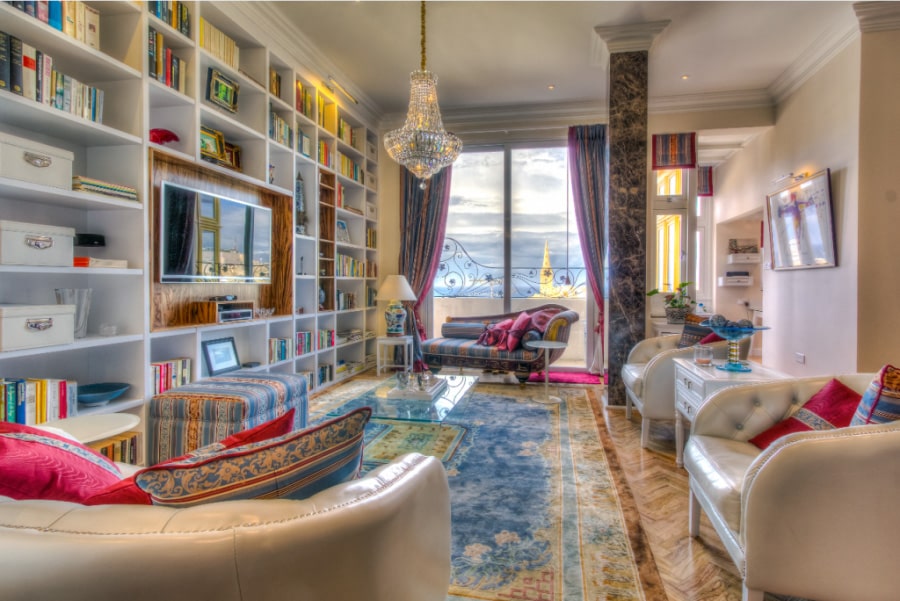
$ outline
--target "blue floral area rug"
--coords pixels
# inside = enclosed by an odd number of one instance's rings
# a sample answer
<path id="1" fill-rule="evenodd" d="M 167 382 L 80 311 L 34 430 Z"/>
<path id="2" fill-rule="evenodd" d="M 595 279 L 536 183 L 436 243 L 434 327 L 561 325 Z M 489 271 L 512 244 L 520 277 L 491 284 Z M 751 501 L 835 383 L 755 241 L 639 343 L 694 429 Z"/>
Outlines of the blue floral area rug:
<path id="1" fill-rule="evenodd" d="M 478 384 L 466 401 L 452 410 L 438 434 L 411 423 L 372 421 L 367 432 L 366 470 L 404 452 L 423 449 L 443 460 L 450 481 L 452 522 L 452 574 L 447 601 L 524 599 L 545 601 L 658 600 L 667 599 L 623 476 L 617 473 L 614 451 L 598 424 L 600 414 L 596 386 L 559 385 L 560 404 L 543 404 L 544 388 L 540 385 Z M 343 398 L 373 385 L 371 380 L 356 391 L 343 391 Z"/>

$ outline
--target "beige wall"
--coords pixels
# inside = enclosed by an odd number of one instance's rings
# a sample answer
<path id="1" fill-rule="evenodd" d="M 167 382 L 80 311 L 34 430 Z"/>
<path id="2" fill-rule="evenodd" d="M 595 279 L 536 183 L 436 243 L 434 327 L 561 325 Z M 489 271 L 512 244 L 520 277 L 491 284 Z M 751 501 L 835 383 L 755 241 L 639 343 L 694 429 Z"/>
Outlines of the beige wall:
<path id="1" fill-rule="evenodd" d="M 762 269 L 764 320 L 772 329 L 766 332 L 763 342 L 763 364 L 797 376 L 856 371 L 858 256 L 858 170 L 860 45 L 858 40 L 848 46 L 776 108 L 775 127 L 757 137 L 733 158 L 716 170 L 716 222 L 759 212 L 765 205 L 765 196 L 778 186 L 773 181 L 788 173 L 814 173 L 826 168 L 831 168 L 839 266 L 832 268 L 774 271 L 764 265 Z M 795 362 L 795 353 L 805 354 L 805 364 Z"/>
<path id="2" fill-rule="evenodd" d="M 399 273 L 399 260 L 400 238 L 399 232 L 400 214 L 400 177 L 399 165 L 390 158 L 380 145 L 378 161 L 379 200 L 378 217 L 378 287 L 387 275 Z M 386 322 L 381 318 L 378 322 L 377 336 L 384 335 L 386 331 Z M 378 304 L 379 314 L 384 312 L 387 302 L 382 300 Z"/>

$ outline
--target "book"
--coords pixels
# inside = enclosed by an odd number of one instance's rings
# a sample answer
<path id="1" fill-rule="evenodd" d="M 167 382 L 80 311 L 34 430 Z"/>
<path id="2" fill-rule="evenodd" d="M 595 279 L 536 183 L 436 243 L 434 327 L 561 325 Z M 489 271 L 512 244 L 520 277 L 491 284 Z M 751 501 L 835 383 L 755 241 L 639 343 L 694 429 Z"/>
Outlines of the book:
<path id="1" fill-rule="evenodd" d="M 49 4 L 48 0 L 38 0 L 36 4 L 36 18 L 45 23 L 48 23 L 49 19 Z"/>
<path id="2" fill-rule="evenodd" d="M 81 0 L 76 0 L 75 5 L 75 38 L 81 42 L 85 42 L 85 3 Z"/>
<path id="3" fill-rule="evenodd" d="M 76 18 L 76 2 L 72 0 L 64 0 L 62 3 L 62 30 L 67 36 L 76 37 L 76 26 L 75 22 Z"/>
<path id="4" fill-rule="evenodd" d="M 36 75 L 35 92 L 35 100 L 41 104 L 43 100 L 43 79 L 44 75 L 43 68 L 43 52 L 39 50 L 36 50 L 35 57 L 35 71 Z"/>
<path id="5" fill-rule="evenodd" d="M 11 91 L 16 94 L 23 95 L 23 66 L 22 62 L 23 52 L 23 47 L 22 40 L 9 34 L 9 52 L 10 72 L 9 79 Z"/>
<path id="6" fill-rule="evenodd" d="M 36 17 L 36 11 L 37 9 L 36 4 L 36 0 L 24 0 L 24 12 L 32 17 Z"/>
<path id="7" fill-rule="evenodd" d="M 36 91 L 37 87 L 36 82 L 36 48 L 28 43 L 22 42 L 22 88 L 24 97 L 31 100 L 36 100 Z"/>
<path id="8" fill-rule="evenodd" d="M 41 70 L 41 101 L 43 104 L 50 105 L 52 104 L 55 91 L 52 85 L 53 58 L 42 52 L 42 59 L 38 66 Z"/>
<path id="9" fill-rule="evenodd" d="M 75 256 L 73 259 L 73 266 L 78 267 L 116 268 L 128 268 L 128 261 L 124 259 L 104 259 L 100 258 Z"/>
<path id="10" fill-rule="evenodd" d="M 0 31 L 0 90 L 10 90 L 10 47 L 9 49 L 10 35 L 3 31 Z"/>
<path id="11" fill-rule="evenodd" d="M 47 21 L 50 26 L 58 30 L 63 30 L 62 19 L 62 0 L 48 0 L 48 19 Z"/>
<path id="12" fill-rule="evenodd" d="M 85 13 L 85 42 L 88 46 L 96 49 L 100 49 L 100 15 L 97 9 L 89 5 L 85 5 L 84 9 Z"/>

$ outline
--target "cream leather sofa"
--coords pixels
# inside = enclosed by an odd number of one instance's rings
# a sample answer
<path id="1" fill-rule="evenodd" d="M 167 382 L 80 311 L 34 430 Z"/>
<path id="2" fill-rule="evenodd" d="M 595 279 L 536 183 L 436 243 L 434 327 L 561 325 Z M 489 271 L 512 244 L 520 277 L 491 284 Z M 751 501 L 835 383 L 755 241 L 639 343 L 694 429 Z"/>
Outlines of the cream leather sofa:
<path id="1" fill-rule="evenodd" d="M 693 358 L 693 347 L 676 348 L 682 336 L 675 334 L 644 339 L 632 348 L 622 369 L 621 375 L 626 391 L 626 417 L 630 420 L 632 416 L 632 406 L 637 408 L 642 417 L 641 446 L 645 448 L 649 445 L 650 426 L 651 420 L 673 421 L 675 417 L 675 399 L 674 358 Z M 714 349 L 713 354 L 715 360 L 725 360 L 728 355 L 728 341 L 707 344 Z M 750 338 L 741 341 L 740 358 L 746 359 L 750 346 Z"/>
<path id="2" fill-rule="evenodd" d="M 450 578 L 450 512 L 448 484 L 443 465 L 435 458 L 410 453 L 358 479 L 328 489 L 305 500 L 259 500 L 222 502 L 182 509 L 153 506 L 108 505 L 91 507 L 55 501 L 16 501 L 0 496 L 0 599 L 7 601 L 100 601 L 124 599 L 139 601 L 259 601 L 291 599 L 317 601 L 445 601 Z"/>
<path id="3" fill-rule="evenodd" d="M 796 411 L 832 377 L 826 376 L 730 387 L 714 393 L 696 414 L 683 460 L 690 477 L 690 535 L 699 536 L 700 508 L 708 517 L 743 577 L 743 601 L 762 601 L 765 592 L 825 601 L 896 601 L 900 596 L 900 576 L 895 553 L 900 526 L 900 512 L 896 511 L 900 493 L 900 422 L 793 434 L 778 439 L 763 452 L 747 441 Z M 862 394 L 875 374 L 837 376 L 846 385 Z"/>

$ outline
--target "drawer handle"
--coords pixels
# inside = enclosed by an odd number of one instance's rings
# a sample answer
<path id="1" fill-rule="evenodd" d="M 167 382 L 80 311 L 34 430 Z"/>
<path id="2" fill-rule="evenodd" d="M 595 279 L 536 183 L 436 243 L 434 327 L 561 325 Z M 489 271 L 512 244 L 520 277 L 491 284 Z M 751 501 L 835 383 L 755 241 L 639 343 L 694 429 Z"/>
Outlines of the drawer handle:
<path id="1" fill-rule="evenodd" d="M 52 157 L 25 151 L 23 155 L 25 161 L 35 167 L 42 168 L 50 167 L 52 163 Z"/>
<path id="2" fill-rule="evenodd" d="M 26 329 L 34 331 L 44 331 L 50 329 L 53 325 L 53 318 L 32 318 L 26 320 Z"/>
<path id="3" fill-rule="evenodd" d="M 46 236 L 25 236 L 25 244 L 30 247 L 37 250 L 43 250 L 51 248 L 53 245 L 53 238 Z"/>

